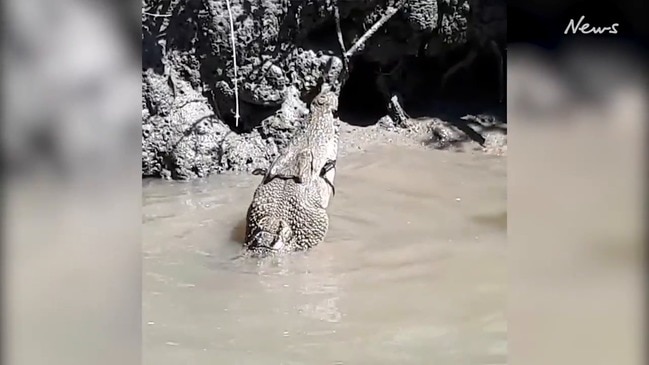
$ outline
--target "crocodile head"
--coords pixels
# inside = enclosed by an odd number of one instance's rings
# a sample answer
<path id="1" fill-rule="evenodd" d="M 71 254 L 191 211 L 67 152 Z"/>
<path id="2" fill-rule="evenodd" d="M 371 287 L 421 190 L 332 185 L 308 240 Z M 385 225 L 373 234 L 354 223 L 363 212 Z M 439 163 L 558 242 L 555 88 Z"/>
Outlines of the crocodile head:
<path id="1" fill-rule="evenodd" d="M 323 83 L 320 91 L 312 101 L 310 107 L 311 111 L 318 110 L 328 111 L 335 112 L 338 108 L 338 96 L 333 89 L 332 86 L 326 83 Z"/>
<path id="2" fill-rule="evenodd" d="M 282 220 L 272 217 L 267 217 L 259 222 L 259 225 L 248 239 L 246 246 L 248 250 L 262 256 L 271 255 L 278 252 L 288 251 L 290 248 L 290 241 L 292 234 L 291 230 L 288 224 Z"/>

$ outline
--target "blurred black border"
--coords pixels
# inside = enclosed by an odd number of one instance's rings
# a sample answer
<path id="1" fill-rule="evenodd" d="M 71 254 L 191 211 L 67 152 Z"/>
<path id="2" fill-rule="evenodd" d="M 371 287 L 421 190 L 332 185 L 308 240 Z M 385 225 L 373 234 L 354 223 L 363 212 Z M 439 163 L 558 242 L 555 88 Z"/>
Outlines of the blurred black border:
<path id="1" fill-rule="evenodd" d="M 521 43 L 533 44 L 549 50 L 557 49 L 565 39 L 593 38 L 614 40 L 618 39 L 633 43 L 637 46 L 644 48 L 645 52 L 649 44 L 647 40 L 648 36 L 647 26 L 649 15 L 649 2 L 641 0 L 603 1 L 592 0 L 566 1 L 550 0 L 546 1 L 540 0 L 515 0 L 508 2 L 508 44 Z M 617 34 L 599 34 L 595 35 L 575 34 L 563 34 L 571 19 L 578 20 L 581 16 L 585 16 L 585 21 L 594 26 L 604 27 L 615 23 L 619 24 Z"/>
<path id="2" fill-rule="evenodd" d="M 533 45 L 549 51 L 550 55 L 557 53 L 566 41 L 573 43 L 577 41 L 591 42 L 600 40 L 632 46 L 636 49 L 644 60 L 642 67 L 645 80 L 649 79 L 649 1 L 639 0 L 606 1 L 586 0 L 568 1 L 554 0 L 509 0 L 507 4 L 507 45 Z M 603 27 L 618 23 L 617 34 L 564 34 L 571 19 L 578 21 L 584 15 L 585 21 L 595 27 Z M 645 167 L 644 195 L 645 209 L 645 251 L 644 280 L 649 279 L 649 268 L 647 264 L 649 258 L 649 168 Z M 645 282 L 644 309 L 649 307 L 649 292 Z M 645 318 L 645 341 L 649 337 L 646 332 L 649 327 L 649 314 Z M 649 352 L 645 345 L 644 352 L 645 363 L 649 363 Z M 649 136 L 645 135 L 645 149 L 649 144 Z M 644 156 L 649 158 L 649 150 Z"/>

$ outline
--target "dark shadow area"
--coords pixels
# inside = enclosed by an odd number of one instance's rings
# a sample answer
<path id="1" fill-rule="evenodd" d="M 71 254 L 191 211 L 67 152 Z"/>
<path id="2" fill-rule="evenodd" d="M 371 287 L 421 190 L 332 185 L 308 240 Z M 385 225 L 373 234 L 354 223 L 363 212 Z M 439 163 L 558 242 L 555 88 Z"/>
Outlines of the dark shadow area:
<path id="1" fill-rule="evenodd" d="M 161 36 L 159 26 L 148 28 L 143 25 L 142 28 L 142 70 L 152 69 L 155 73 L 160 75 L 164 74 L 164 65 L 162 61 L 163 57 L 163 52 L 162 48 L 158 42 Z"/>
<path id="2" fill-rule="evenodd" d="M 305 49 L 311 49 L 317 52 L 319 50 L 330 53 L 331 52 L 339 53 L 339 47 L 336 36 L 336 27 L 333 19 L 329 19 L 319 24 L 313 26 L 309 32 L 298 38 L 298 44 Z"/>
<path id="3" fill-rule="evenodd" d="M 414 96 L 406 100 L 408 113 L 413 117 L 429 112 L 432 104 L 436 107 L 443 103 L 456 104 L 465 104 L 469 108 L 473 108 L 477 105 L 489 106 L 493 108 L 505 107 L 506 93 L 502 102 L 499 101 L 499 88 L 501 84 L 498 71 L 499 67 L 498 60 L 490 54 L 482 52 L 478 54 L 474 62 L 452 74 L 447 79 L 446 85 L 442 88 L 442 79 L 446 71 L 466 58 L 470 50 L 467 46 L 445 53 L 444 58 L 433 58 L 415 57 L 409 64 L 407 69 L 409 73 L 415 73 L 414 77 L 417 81 L 408 94 Z M 502 87 L 506 81 L 502 80 Z"/>
<path id="4" fill-rule="evenodd" d="M 439 58 L 412 57 L 404 58 L 402 75 L 389 81 L 393 91 L 400 93 L 403 97 L 403 107 L 410 117 L 415 119 L 435 117 L 451 123 L 471 136 L 472 132 L 467 123 L 461 118 L 467 115 L 491 115 L 501 122 L 506 124 L 506 103 L 499 101 L 499 89 L 502 85 L 498 73 L 499 64 L 496 58 L 487 53 L 480 53 L 472 64 L 460 69 L 448 78 L 445 87 L 442 87 L 442 77 L 449 68 L 465 58 L 469 50 L 462 48 L 445 55 L 443 61 Z M 341 92 L 339 103 L 339 114 L 342 120 L 349 124 L 363 127 L 373 125 L 387 113 L 387 102 L 379 90 L 376 81 L 379 71 L 378 65 L 359 58 L 353 59 L 350 75 Z M 481 137 L 473 134 L 473 138 L 481 143 Z"/>
<path id="5" fill-rule="evenodd" d="M 194 49 L 199 31 L 199 27 L 195 20 L 197 9 L 192 6 L 193 2 L 189 2 L 186 4 L 178 4 L 173 10 L 168 27 L 166 31 L 167 35 L 168 48 L 185 52 L 190 52 Z"/>
<path id="6" fill-rule="evenodd" d="M 235 109 L 221 112 L 221 118 L 232 131 L 238 134 L 252 132 L 257 127 L 261 125 L 262 121 L 272 116 L 278 109 L 278 107 L 257 105 L 248 103 L 239 99 L 240 107 L 240 117 L 238 127 L 235 118 Z"/>
<path id="7" fill-rule="evenodd" d="M 499 103 L 499 91 L 500 83 L 498 70 L 500 66 L 496 57 L 490 53 L 480 52 L 474 62 L 467 67 L 459 70 L 448 78 L 445 89 L 439 95 L 442 99 L 459 100 L 465 101 L 497 104 Z M 456 52 L 451 53 L 444 65 L 446 70 L 447 69 L 460 62 L 468 55 L 468 49 L 461 49 Z M 443 74 L 444 70 L 439 75 Z"/>
<path id="8" fill-rule="evenodd" d="M 164 65 L 162 60 L 164 56 L 164 50 L 159 41 L 167 38 L 167 29 L 164 27 L 167 17 L 151 15 L 149 14 L 169 14 L 176 9 L 171 9 L 171 2 L 161 2 L 159 5 L 145 9 L 151 13 L 144 16 L 141 27 L 142 31 L 142 70 L 153 69 L 156 74 L 164 75 Z"/>
<path id="9" fill-rule="evenodd" d="M 341 91 L 339 101 L 339 115 L 342 120 L 349 124 L 357 126 L 369 126 L 375 124 L 382 116 L 386 115 L 387 111 L 386 101 L 377 88 L 376 83 L 376 79 L 378 72 L 378 67 L 374 64 L 358 58 L 353 60 L 349 78 L 344 85 Z"/>

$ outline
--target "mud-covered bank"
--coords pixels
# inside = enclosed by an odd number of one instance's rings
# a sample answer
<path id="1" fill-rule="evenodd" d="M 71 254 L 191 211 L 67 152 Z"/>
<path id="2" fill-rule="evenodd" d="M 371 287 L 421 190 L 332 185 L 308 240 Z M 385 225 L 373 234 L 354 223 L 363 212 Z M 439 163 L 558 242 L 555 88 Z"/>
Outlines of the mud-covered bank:
<path id="1" fill-rule="evenodd" d="M 504 106 L 492 114 L 493 108 L 483 108 L 474 113 L 464 108 L 465 103 L 496 106 L 501 98 L 505 29 L 505 1 L 425 0 L 394 1 L 384 0 L 331 1 L 230 0 L 236 50 L 237 84 L 240 118 L 236 120 L 235 88 L 229 13 L 226 1 L 198 0 L 147 0 L 143 2 L 142 175 L 178 179 L 189 179 L 226 171 L 247 171 L 267 165 L 285 145 L 308 113 L 307 104 L 321 81 L 343 80 L 340 116 L 343 122 L 342 149 L 361 145 L 360 139 L 372 135 L 372 140 L 390 140 L 423 142 L 439 148 L 456 147 L 469 137 L 479 149 L 505 145 Z M 352 48 L 372 26 L 389 12 L 390 6 L 399 10 L 348 59 L 341 55 Z M 444 74 L 453 68 L 458 70 L 445 78 Z"/>

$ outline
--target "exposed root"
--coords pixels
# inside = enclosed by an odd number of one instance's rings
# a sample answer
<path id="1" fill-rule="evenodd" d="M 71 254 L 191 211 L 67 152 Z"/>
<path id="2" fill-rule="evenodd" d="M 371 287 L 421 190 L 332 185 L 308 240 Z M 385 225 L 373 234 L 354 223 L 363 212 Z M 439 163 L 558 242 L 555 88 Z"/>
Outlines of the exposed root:
<path id="1" fill-rule="evenodd" d="M 399 78 L 399 74 L 402 70 L 403 64 L 403 60 L 401 59 L 388 71 L 379 70 L 379 73 L 377 77 L 377 86 L 387 105 L 386 106 L 389 118 L 393 121 L 394 125 L 405 128 L 409 126 L 407 122 L 410 117 L 402 106 L 402 98 L 390 85 L 390 79 Z"/>
<path id="2" fill-rule="evenodd" d="M 398 94 L 392 91 L 390 87 L 388 86 L 386 78 L 386 74 L 381 73 L 378 76 L 376 81 L 377 87 L 380 92 L 383 96 L 387 105 L 388 115 L 395 125 L 402 127 L 406 127 L 409 116 L 401 105 Z"/>
<path id="3" fill-rule="evenodd" d="M 395 93 L 393 93 L 390 98 L 388 104 L 388 113 L 390 117 L 398 127 L 407 127 L 408 125 L 407 121 L 409 118 L 408 114 L 406 113 L 399 100 L 399 96 Z"/>

